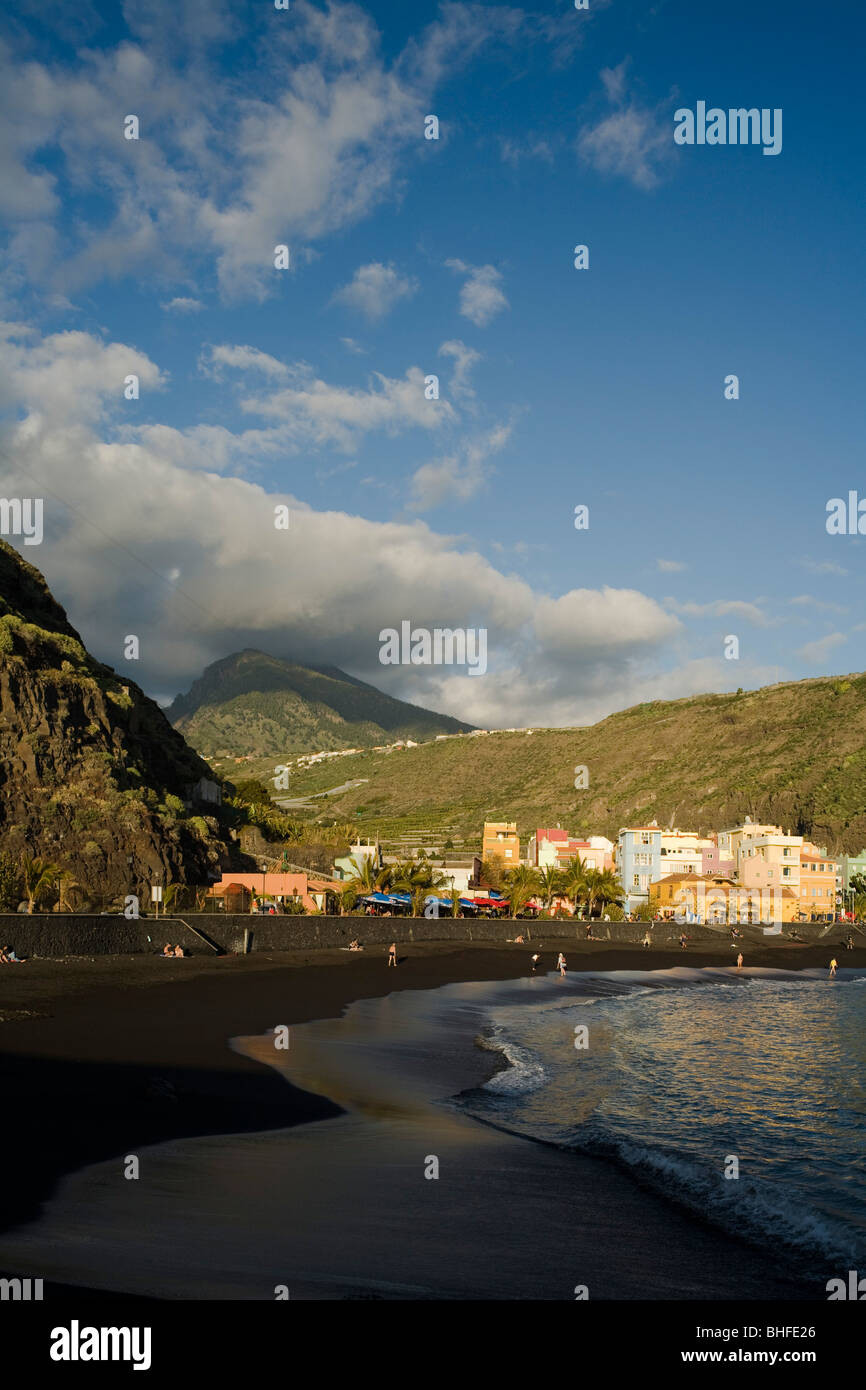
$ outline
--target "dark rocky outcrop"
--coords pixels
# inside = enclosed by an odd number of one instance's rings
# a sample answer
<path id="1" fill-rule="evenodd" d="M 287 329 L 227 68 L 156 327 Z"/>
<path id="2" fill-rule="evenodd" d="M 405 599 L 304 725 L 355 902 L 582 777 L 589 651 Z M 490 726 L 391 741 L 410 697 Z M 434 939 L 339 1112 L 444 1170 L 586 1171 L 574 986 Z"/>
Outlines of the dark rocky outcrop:
<path id="1" fill-rule="evenodd" d="M 209 766 L 186 743 L 153 701 L 132 681 L 92 658 L 38 571 L 5 542 L 0 542 L 0 848 L 14 856 L 40 855 L 59 867 L 87 894 L 133 893 L 153 881 L 206 884 L 231 862 L 232 844 L 226 813 L 218 805 L 196 801 L 191 789 L 203 781 L 217 781 Z"/>

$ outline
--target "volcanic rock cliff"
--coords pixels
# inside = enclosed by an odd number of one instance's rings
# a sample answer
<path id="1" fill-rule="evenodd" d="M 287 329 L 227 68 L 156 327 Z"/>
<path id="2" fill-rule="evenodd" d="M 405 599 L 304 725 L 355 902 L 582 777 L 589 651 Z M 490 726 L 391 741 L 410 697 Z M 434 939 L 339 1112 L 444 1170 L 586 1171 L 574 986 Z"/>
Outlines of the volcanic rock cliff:
<path id="1" fill-rule="evenodd" d="M 84 892 L 96 895 L 135 893 L 148 897 L 150 882 L 206 884 L 230 862 L 231 842 L 220 806 L 199 800 L 202 780 L 217 783 L 214 774 L 137 685 L 91 657 L 38 570 L 0 540 L 0 848 L 16 857 L 37 855 L 47 858 Z"/>

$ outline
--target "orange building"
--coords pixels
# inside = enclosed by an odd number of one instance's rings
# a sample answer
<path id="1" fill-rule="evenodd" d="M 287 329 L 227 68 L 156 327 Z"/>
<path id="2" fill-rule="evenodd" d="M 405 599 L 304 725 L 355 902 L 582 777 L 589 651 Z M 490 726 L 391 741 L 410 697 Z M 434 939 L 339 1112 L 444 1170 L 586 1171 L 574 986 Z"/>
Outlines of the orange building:
<path id="1" fill-rule="evenodd" d="M 500 859 L 506 868 L 514 867 L 520 862 L 520 845 L 516 823 L 503 822 L 501 823 L 485 823 L 483 828 L 482 851 L 482 860 Z"/>
<path id="2" fill-rule="evenodd" d="M 836 878 L 838 865 L 836 861 L 818 853 L 804 853 L 800 854 L 800 896 L 799 907 L 801 919 L 816 920 L 835 917 L 836 908 Z"/>
<path id="3" fill-rule="evenodd" d="M 271 872 L 238 873 L 233 872 L 222 876 L 212 889 L 212 896 L 225 900 L 242 896 L 237 893 L 238 886 L 245 890 L 244 901 L 249 902 L 248 894 L 259 901 L 272 902 L 280 908 L 293 899 L 300 899 L 308 912 L 326 908 L 326 894 L 330 891 L 338 894 L 342 886 L 337 880 L 326 879 L 300 872 L 283 873 Z"/>

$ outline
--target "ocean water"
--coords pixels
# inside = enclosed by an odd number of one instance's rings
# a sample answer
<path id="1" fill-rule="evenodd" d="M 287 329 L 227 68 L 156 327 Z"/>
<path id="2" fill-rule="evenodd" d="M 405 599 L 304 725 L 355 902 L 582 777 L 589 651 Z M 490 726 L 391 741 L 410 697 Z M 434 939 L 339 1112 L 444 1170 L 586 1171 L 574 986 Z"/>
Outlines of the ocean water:
<path id="1" fill-rule="evenodd" d="M 528 990 L 490 995 L 481 1043 L 500 1052 L 509 1065 L 451 1102 L 470 1115 L 509 1132 L 570 1150 L 601 1156 L 700 1217 L 778 1255 L 788 1266 L 825 1279 L 827 1268 L 866 1270 L 866 972 L 842 969 L 834 982 L 824 972 L 682 968 L 650 973 L 626 972 L 537 979 Z M 587 1028 L 587 1048 L 575 1048 L 575 1029 Z"/>

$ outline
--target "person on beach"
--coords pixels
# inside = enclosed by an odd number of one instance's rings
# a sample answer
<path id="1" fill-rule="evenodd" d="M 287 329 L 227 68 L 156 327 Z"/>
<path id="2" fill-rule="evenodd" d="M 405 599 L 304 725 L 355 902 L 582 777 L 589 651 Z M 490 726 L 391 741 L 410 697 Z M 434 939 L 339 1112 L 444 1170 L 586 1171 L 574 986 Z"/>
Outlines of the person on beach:
<path id="1" fill-rule="evenodd" d="M 829 972 L 829 978 L 835 978 L 837 969 L 837 960 L 834 958 L 832 958 L 830 963 Z"/>
<path id="2" fill-rule="evenodd" d="M 563 953 L 561 951 L 558 956 L 557 964 L 561 977 L 564 978 L 567 968 L 567 963 Z"/>
<path id="3" fill-rule="evenodd" d="M 183 947 L 179 944 L 177 944 L 174 949 L 173 953 L 175 957 L 180 958 L 184 958 L 185 955 Z"/>
<path id="4" fill-rule="evenodd" d="M 652 941 L 649 929 L 645 933 L 643 940 L 643 948 L 650 948 L 652 944 Z"/>
<path id="5" fill-rule="evenodd" d="M 687 949 L 687 936 L 683 933 L 680 937 L 680 943 L 681 949 Z"/>
<path id="6" fill-rule="evenodd" d="M 174 955 L 174 949 L 170 943 L 166 942 L 162 952 L 163 957 L 169 957 Z"/>
<path id="7" fill-rule="evenodd" d="M 18 957 L 12 947 L 8 946 L 0 947 L 0 963 L 8 964 L 21 963 L 25 963 L 22 959 Z"/>
<path id="8" fill-rule="evenodd" d="M 389 948 L 388 957 L 388 967 L 392 966 L 396 968 L 397 964 L 397 950 L 396 943 L 392 943 Z"/>
<path id="9" fill-rule="evenodd" d="M 534 974 L 538 963 L 540 959 L 540 954 L 536 952 L 531 957 L 531 969 Z"/>
<path id="10" fill-rule="evenodd" d="M 739 952 L 737 958 L 737 968 L 739 971 L 742 967 L 744 958 L 742 952 Z"/>

